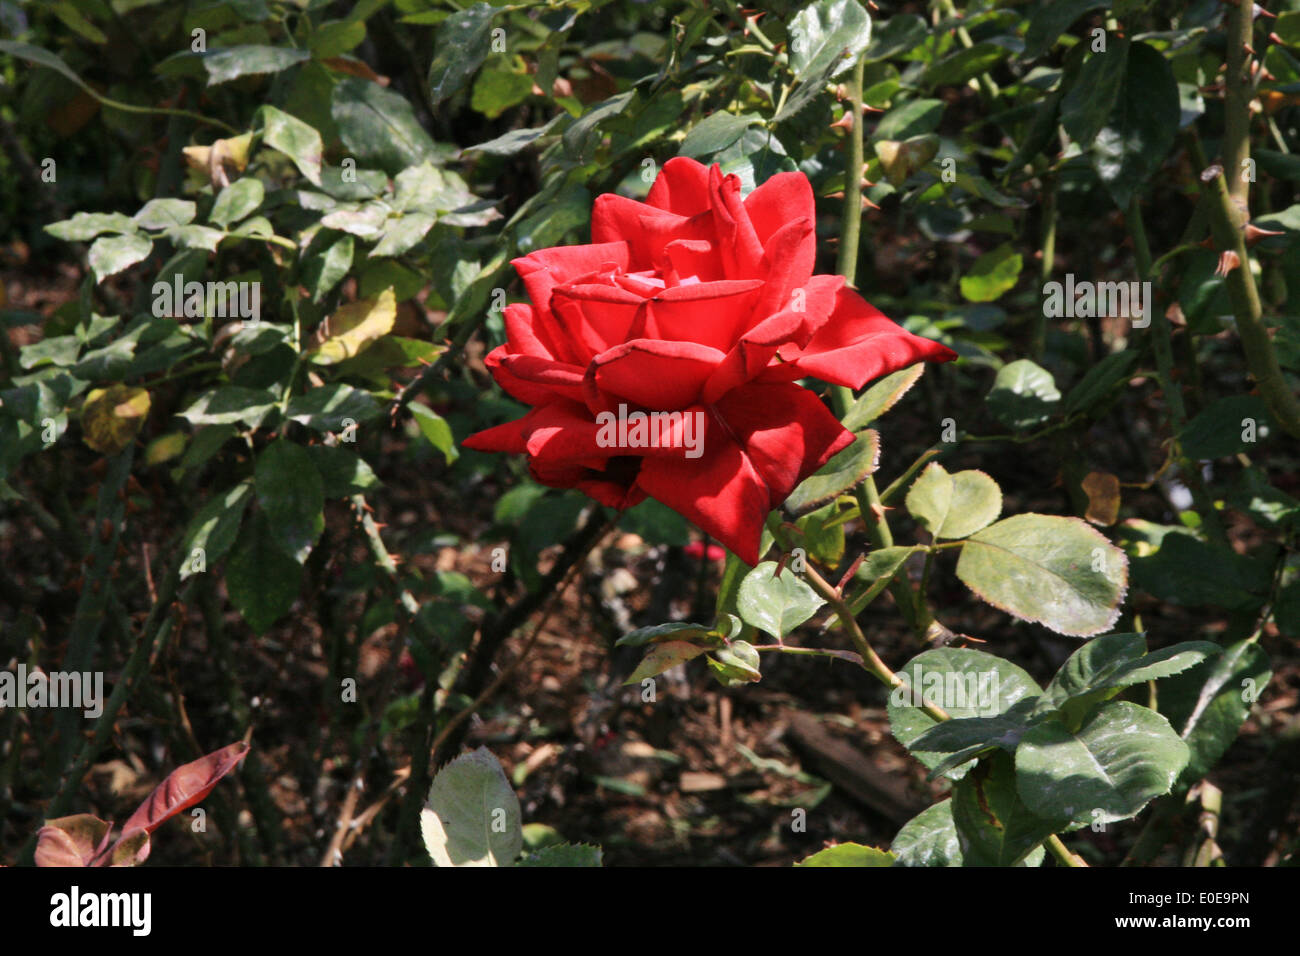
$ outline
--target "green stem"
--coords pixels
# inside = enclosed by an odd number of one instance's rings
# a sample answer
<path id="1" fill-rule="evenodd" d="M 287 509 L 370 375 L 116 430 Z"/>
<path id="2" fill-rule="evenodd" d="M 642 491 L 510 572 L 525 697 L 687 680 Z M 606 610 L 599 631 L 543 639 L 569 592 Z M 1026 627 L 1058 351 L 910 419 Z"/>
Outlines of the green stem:
<path id="1" fill-rule="evenodd" d="M 1170 324 L 1164 317 L 1145 316 L 1150 323 L 1152 345 L 1162 389 L 1169 404 L 1175 433 L 1181 433 L 1188 421 L 1181 386 L 1173 377 L 1173 357 Z M 1205 486 L 1196 463 L 1186 459 L 1175 440 L 1175 452 L 1185 479 L 1193 497 L 1207 534 L 1221 543 L 1227 543 L 1212 497 Z M 1152 259 L 1139 202 L 1136 197 L 1131 202 L 1126 219 L 1134 247 L 1140 282 L 1152 281 Z"/>
<path id="2" fill-rule="evenodd" d="M 844 176 L 844 200 L 843 219 L 837 262 L 837 272 L 845 277 L 847 285 L 855 286 L 859 249 L 862 206 L 862 187 L 861 183 L 864 160 L 863 121 L 863 96 L 862 91 L 865 67 L 865 61 L 860 58 L 854 67 L 848 87 L 852 124 L 848 131 L 848 155 Z"/>
<path id="3" fill-rule="evenodd" d="M 836 614 L 862 658 L 862 667 L 891 689 L 900 688 L 911 689 L 907 681 L 891 670 L 876 653 L 867 640 L 852 612 L 836 589 L 820 576 L 813 567 L 807 566 L 804 573 L 807 581 L 814 591 L 823 598 Z M 1078 856 L 1070 853 L 1058 836 L 1054 834 L 1045 841 L 1047 848 L 1062 865 L 1074 867 L 1087 867 L 1086 863 Z M 922 711 L 936 721 L 945 721 L 951 718 L 946 711 L 922 697 L 920 707 Z"/>
<path id="4" fill-rule="evenodd" d="M 1056 239 L 1057 209 L 1057 199 L 1056 180 L 1054 176 L 1045 176 L 1044 181 L 1044 197 L 1041 245 L 1042 255 L 1039 272 L 1040 286 L 1044 286 L 1050 281 L 1053 270 Z M 1036 360 L 1040 360 L 1045 348 L 1047 321 L 1046 309 L 1041 309 L 1035 318 L 1034 331 L 1031 343 L 1031 355 Z"/>
<path id="5" fill-rule="evenodd" d="M 1237 330 L 1250 372 L 1256 382 L 1259 392 L 1283 429 L 1293 437 L 1300 438 L 1300 401 L 1290 389 L 1278 363 L 1272 342 L 1262 320 L 1262 307 L 1246 247 L 1244 230 L 1248 217 L 1248 208 L 1235 202 L 1222 171 L 1207 181 L 1201 176 L 1201 190 L 1209 205 L 1211 229 L 1216 245 L 1222 250 L 1236 252 L 1239 264 L 1227 273 L 1225 280 L 1233 307 Z M 1192 137 L 1188 143 L 1197 169 L 1206 168 L 1205 157 L 1198 140 Z M 1230 88 L 1234 81 L 1230 73 L 1227 81 Z M 1225 144 L 1225 156 L 1233 151 Z"/>

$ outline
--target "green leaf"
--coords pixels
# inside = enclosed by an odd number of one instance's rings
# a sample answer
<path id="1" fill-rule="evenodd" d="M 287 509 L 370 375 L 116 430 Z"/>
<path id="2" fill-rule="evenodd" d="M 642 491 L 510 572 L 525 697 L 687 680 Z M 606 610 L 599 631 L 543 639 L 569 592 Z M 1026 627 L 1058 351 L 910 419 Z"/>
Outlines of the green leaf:
<path id="1" fill-rule="evenodd" d="M 264 390 L 233 386 L 221 386 L 203 394 L 178 415 L 194 425 L 234 424 L 241 422 L 252 428 L 258 427 L 266 416 L 275 406 L 274 396 Z"/>
<path id="2" fill-rule="evenodd" d="M 703 638 L 711 629 L 709 625 L 681 622 L 671 622 L 663 624 L 639 628 L 626 634 L 616 642 L 616 646 L 642 646 L 649 643 L 662 643 L 669 640 L 677 640 L 689 638 Z"/>
<path id="3" fill-rule="evenodd" d="M 1106 52 L 1091 53 L 1081 67 L 1075 80 L 1061 102 L 1061 124 L 1073 140 L 1083 149 L 1089 149 L 1118 106 L 1124 85 L 1128 51 L 1130 44 L 1127 39 L 1110 37 Z"/>
<path id="4" fill-rule="evenodd" d="M 823 467 L 800 483 L 785 501 L 785 508 L 794 514 L 801 514 L 820 508 L 840 495 L 851 491 L 879 466 L 879 436 L 874 430 L 868 430 L 855 436 L 854 443 L 833 456 Z"/>
<path id="5" fill-rule="evenodd" d="M 1027 359 L 1021 359 L 1004 365 L 999 371 L 986 401 L 987 408 L 997 419 L 1013 429 L 1021 430 L 1046 420 L 1052 413 L 1061 397 L 1050 372 Z"/>
<path id="6" fill-rule="evenodd" d="M 146 259 L 152 250 L 152 241 L 144 236 L 130 234 L 97 238 L 89 250 L 88 261 L 97 283 L 130 267 Z"/>
<path id="7" fill-rule="evenodd" d="M 843 419 L 845 429 L 856 432 L 864 428 L 889 411 L 918 380 L 924 372 L 925 364 L 919 362 L 885 377 L 871 385 L 855 402 Z"/>
<path id="8" fill-rule="evenodd" d="M 775 576 L 777 562 L 762 562 L 746 575 L 740 585 L 737 603 L 739 616 L 746 622 L 778 638 L 783 638 L 814 615 L 826 603 L 790 568 L 784 569 L 779 577 Z"/>
<path id="9" fill-rule="evenodd" d="M 892 109 L 881 117 L 872 136 L 872 140 L 902 141 L 913 137 L 936 132 L 942 120 L 944 104 L 940 99 L 914 99 Z"/>
<path id="10" fill-rule="evenodd" d="M 194 219 L 196 212 L 196 204 L 192 201 L 167 198 L 149 200 L 132 218 L 138 226 L 142 228 L 159 230 L 188 224 Z"/>
<path id="11" fill-rule="evenodd" d="M 1215 606 L 1233 610 L 1253 610 L 1264 603 L 1271 583 L 1272 570 L 1269 564 L 1255 556 L 1238 554 L 1229 547 L 1202 541 L 1186 533 L 1166 535 L 1155 553 L 1133 558 L 1133 582 L 1136 587 L 1160 599 L 1184 606 Z"/>
<path id="12" fill-rule="evenodd" d="M 406 168 L 437 157 L 437 149 L 433 141 L 420 125 L 409 102 L 402 96 L 364 79 L 349 77 L 338 82 L 334 89 L 331 104 L 331 114 L 338 126 L 343 145 L 360 164 L 377 166 L 394 175 Z"/>
<path id="13" fill-rule="evenodd" d="M 185 532 L 180 551 L 182 558 L 180 580 L 184 580 L 217 562 L 228 552 L 236 540 L 247 505 L 254 495 L 251 484 L 246 480 L 215 496 L 194 514 Z M 195 555 L 196 549 L 202 549 L 202 555 Z"/>
<path id="14" fill-rule="evenodd" d="M 267 520 L 272 539 L 287 554 L 300 564 L 305 561 L 324 529 L 324 497 L 323 482 L 305 448 L 285 439 L 278 439 L 270 444 L 258 455 L 255 465 L 255 486 L 258 503 Z"/>
<path id="15" fill-rule="evenodd" d="M 874 597 L 873 591 L 879 593 L 898 572 L 910 555 L 924 549 L 917 547 L 899 546 L 876 549 L 868 554 L 855 573 L 855 580 L 869 582 L 873 582 L 874 586 L 860 595 L 855 596 L 850 603 L 851 610 L 856 614 L 868 605 L 868 597 Z"/>
<path id="16" fill-rule="evenodd" d="M 794 116 L 817 96 L 831 79 L 848 69 L 866 49 L 871 39 L 871 21 L 858 0 L 816 0 L 799 12 L 790 23 L 790 64 L 796 75 L 791 92 L 775 119 L 779 122 Z"/>
<path id="17" fill-rule="evenodd" d="M 689 131 L 679 147 L 679 155 L 698 159 L 719 152 L 738 140 L 748 127 L 761 122 L 761 117 L 754 113 L 737 114 L 721 111 L 710 115 L 697 124 Z"/>
<path id="18" fill-rule="evenodd" d="M 262 182 L 255 177 L 246 176 L 223 188 L 216 199 L 209 217 L 209 221 L 223 228 L 252 214 L 263 202 L 265 191 Z"/>
<path id="19" fill-rule="evenodd" d="M 966 537 L 996 521 L 1002 509 L 1002 493 L 996 482 L 984 472 L 972 469 L 950 474 L 937 462 L 931 462 L 913 484 L 906 497 L 907 510 L 937 539 L 958 539 Z"/>
<path id="20" fill-rule="evenodd" d="M 421 810 L 421 834 L 433 863 L 440 867 L 471 866 L 512 866 L 522 850 L 521 812 L 518 800 L 496 757 L 483 746 L 470 753 L 453 759 L 435 774 L 425 807 Z"/>
<path id="21" fill-rule="evenodd" d="M 0 40 L 0 53 L 5 53 L 55 70 L 87 91 L 97 96 L 95 91 L 57 55 L 40 47 L 10 40 Z"/>
<path id="22" fill-rule="evenodd" d="M 891 852 L 855 843 L 842 843 L 823 849 L 793 864 L 800 867 L 886 867 L 894 865 L 894 857 Z"/>
<path id="23" fill-rule="evenodd" d="M 823 82 L 847 70 L 867 47 L 871 37 L 871 23 L 862 5 L 854 0 L 818 0 L 802 9 L 791 22 L 788 31 L 790 39 L 790 64 L 797 82 L 810 78 L 823 78 Z"/>
<path id="24" fill-rule="evenodd" d="M 1126 701 L 1111 701 L 1092 714 L 1077 731 L 1071 732 L 1061 720 L 1051 718 L 1026 731 L 1015 754 L 1015 763 L 1019 794 L 1031 811 L 1043 817 L 1080 824 L 1113 822 L 1135 816 L 1150 800 L 1169 791 L 1188 760 L 1189 750 L 1162 715 L 1152 710 Z"/>
<path id="25" fill-rule="evenodd" d="M 761 677 L 759 653 L 751 644 L 743 640 L 735 640 L 729 644 L 712 652 L 707 662 L 715 678 L 725 687 L 732 687 L 759 681 Z"/>
<path id="26" fill-rule="evenodd" d="M 963 863 L 960 843 L 954 821 L 951 799 L 946 799 L 927 808 L 903 826 L 892 842 L 891 849 L 898 866 L 915 867 L 960 867 Z"/>
<path id="27" fill-rule="evenodd" d="M 674 667 L 691 660 L 705 652 L 707 648 L 685 641 L 671 640 L 653 644 L 639 665 L 627 679 L 623 682 L 624 686 L 636 684 L 645 679 L 652 678 Z"/>
<path id="28" fill-rule="evenodd" d="M 352 265 L 354 253 L 354 238 L 350 235 L 344 235 L 329 245 L 323 252 L 308 259 L 304 269 L 304 284 L 311 293 L 313 303 L 318 303 L 346 276 Z"/>
<path id="29" fill-rule="evenodd" d="M 370 257 L 399 256 L 416 246 L 433 227 L 437 220 L 437 216 L 431 213 L 411 212 L 396 218 L 391 218 L 386 221 L 382 238 L 370 253 Z"/>
<path id="30" fill-rule="evenodd" d="M 314 30 L 308 42 L 312 56 L 318 59 L 329 59 L 349 52 L 362 43 L 366 37 L 366 27 L 364 22 L 357 20 L 335 20 L 322 23 Z"/>
<path id="31" fill-rule="evenodd" d="M 264 515 L 257 514 L 252 521 L 245 523 L 234 551 L 226 565 L 225 579 L 230 599 L 256 635 L 264 634 L 274 622 L 289 612 L 293 606 L 301 587 L 302 568 L 277 545 Z"/>
<path id="32" fill-rule="evenodd" d="M 1229 457 L 1250 450 L 1254 444 L 1269 437 L 1273 430 L 1267 405 L 1263 399 L 1254 395 L 1238 395 L 1212 401 L 1185 426 L 1178 436 L 1179 444 L 1187 458 L 1194 460 L 1209 460 Z"/>
<path id="33" fill-rule="evenodd" d="M 315 389 L 293 398 L 288 407 L 287 417 L 320 432 L 333 432 L 382 416 L 383 410 L 369 393 L 345 384 L 335 383 Z"/>
<path id="34" fill-rule="evenodd" d="M 876 28 L 863 58 L 868 63 L 891 59 L 900 54 L 909 52 L 919 46 L 928 34 L 927 23 L 918 15 L 900 13 L 892 16 Z"/>
<path id="35" fill-rule="evenodd" d="M 545 847 L 533 852 L 525 854 L 518 863 L 518 867 L 602 867 L 602 849 L 598 846 L 586 844 L 559 844 Z"/>
<path id="36" fill-rule="evenodd" d="M 1108 7 L 1106 0 L 1049 0 L 1035 9 L 1026 32 L 1024 49 L 1020 55 L 1026 61 L 1035 59 L 1047 52 L 1059 37 L 1077 20 L 1091 11 Z"/>
<path id="37" fill-rule="evenodd" d="M 961 294 L 968 300 L 974 302 L 993 302 L 1015 286 L 1023 265 L 1022 257 L 1009 244 L 1005 243 L 978 257 L 960 281 Z"/>
<path id="38" fill-rule="evenodd" d="M 201 58 L 207 74 L 207 86 L 212 87 L 246 75 L 257 75 L 277 73 L 310 59 L 308 51 L 286 47 L 259 45 L 239 45 L 204 53 Z"/>
<path id="39" fill-rule="evenodd" d="M 1060 633 L 1086 638 L 1109 629 L 1119 617 L 1119 605 L 1127 589 L 1128 569 L 1126 556 L 1104 536 L 1081 519 L 1028 513 L 1005 518 L 965 540 L 956 570 L 957 576 L 981 599 L 1024 620 L 1040 623 Z"/>
<path id="40" fill-rule="evenodd" d="M 290 157 L 303 175 L 316 186 L 321 185 L 321 168 L 323 147 L 320 133 L 313 127 L 299 119 L 272 106 L 266 105 L 261 108 L 264 144 Z"/>
<path id="41" fill-rule="evenodd" d="M 986 653 L 964 648 L 943 647 L 923 652 L 912 659 L 898 674 L 907 683 L 891 692 L 888 705 L 891 732 L 922 764 L 933 770 L 945 760 L 946 752 L 912 749 L 917 739 L 941 723 L 922 711 L 920 704 L 924 700 L 941 708 L 952 718 L 948 723 L 977 718 L 988 720 L 1010 713 L 1017 725 L 1022 722 L 1020 701 L 1033 701 L 1043 692 L 1029 674 L 1009 661 Z M 966 768 L 955 766 L 942 772 L 955 781 L 965 774 Z M 963 741 L 958 748 L 969 745 Z"/>
<path id="42" fill-rule="evenodd" d="M 182 249 L 199 249 L 209 252 L 214 252 L 226 235 L 223 231 L 200 225 L 187 225 L 176 227 L 169 227 L 164 234 L 166 238 Z"/>
<path id="43" fill-rule="evenodd" d="M 983 760 L 952 789 L 951 812 L 957 834 L 964 866 L 1015 866 L 1023 861 L 1060 826 L 1060 819 L 1050 820 L 1036 814 L 1027 807 L 1017 792 L 1016 772 L 1011 754 L 998 752 Z"/>
<path id="44" fill-rule="evenodd" d="M 535 82 L 533 76 L 527 73 L 510 70 L 486 69 L 480 73 L 473 86 L 471 98 L 471 108 L 492 120 L 497 118 L 501 113 L 526 99 L 531 93 Z"/>
<path id="45" fill-rule="evenodd" d="M 844 524 L 838 504 L 833 502 L 824 507 L 800 518 L 796 525 L 802 533 L 801 542 L 808 555 L 820 563 L 832 567 L 838 566 L 843 556 L 846 542 Z"/>
<path id="46" fill-rule="evenodd" d="M 1207 642 L 1185 642 L 1148 655 L 1142 634 L 1113 634 L 1096 638 L 1084 644 L 1061 667 L 1047 688 L 1044 704 L 1062 710 L 1067 725 L 1073 725 L 1096 703 L 1110 698 L 1126 687 L 1179 673 L 1222 651 L 1221 646 Z"/>
<path id="47" fill-rule="evenodd" d="M 1127 209 L 1134 194 L 1153 178 L 1168 155 L 1178 131 L 1181 112 L 1178 87 L 1169 61 L 1157 50 L 1145 43 L 1135 42 L 1129 48 L 1123 86 L 1118 101 L 1092 146 L 1092 161 L 1099 177 L 1121 209 Z M 1099 56 L 1117 56 L 1116 50 Z"/>
<path id="48" fill-rule="evenodd" d="M 426 406 L 418 402 L 412 402 L 409 406 L 421 434 L 436 449 L 442 453 L 447 464 L 454 462 L 459 456 L 450 427 L 444 418 Z"/>
<path id="49" fill-rule="evenodd" d="M 920 79 L 920 85 L 929 90 L 939 86 L 961 85 L 981 74 L 989 71 L 1011 55 L 1011 49 L 999 43 L 984 41 L 967 48 L 960 48 L 934 62 L 925 70 Z"/>
<path id="50" fill-rule="evenodd" d="M 431 103 L 436 107 L 456 93 L 482 64 L 491 50 L 491 28 L 496 9 L 488 3 L 477 3 L 468 9 L 454 13 L 439 24 L 434 44 L 434 53 L 428 76 Z"/>
<path id="51" fill-rule="evenodd" d="M 70 219 L 64 220 L 45 226 L 45 231 L 52 236 L 63 241 L 87 241 L 103 233 L 134 234 L 138 228 L 136 223 L 132 218 L 120 213 L 94 213 L 78 212 Z"/>
<path id="52" fill-rule="evenodd" d="M 1249 714 L 1251 705 L 1263 692 L 1272 676 L 1267 653 L 1255 643 L 1240 641 L 1226 648 L 1223 653 L 1161 683 L 1158 700 L 1160 709 L 1183 741 L 1188 745 L 1190 755 L 1186 767 L 1176 784 L 1181 791 L 1200 780 L 1219 760 L 1235 740 L 1241 725 Z"/>
<path id="53" fill-rule="evenodd" d="M 1136 350 L 1126 350 L 1108 355 L 1091 367 L 1079 382 L 1066 395 L 1062 410 L 1067 417 L 1076 413 L 1091 411 L 1102 403 L 1121 382 L 1126 382 L 1132 369 L 1137 364 L 1138 354 Z"/>
<path id="54" fill-rule="evenodd" d="M 306 450 L 314 466 L 321 477 L 324 496 L 328 498 L 344 497 L 371 490 L 381 483 L 367 462 L 354 452 L 342 448 L 317 444 L 308 446 Z"/>

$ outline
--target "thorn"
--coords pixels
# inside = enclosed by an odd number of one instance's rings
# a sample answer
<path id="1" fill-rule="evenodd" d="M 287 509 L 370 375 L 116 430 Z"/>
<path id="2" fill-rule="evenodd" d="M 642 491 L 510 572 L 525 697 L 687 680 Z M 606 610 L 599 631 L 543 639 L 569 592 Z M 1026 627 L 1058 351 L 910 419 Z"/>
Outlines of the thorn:
<path id="1" fill-rule="evenodd" d="M 874 187 L 877 183 L 868 179 L 864 178 L 860 180 L 861 188 L 869 188 Z"/>
<path id="2" fill-rule="evenodd" d="M 853 125 L 853 117 L 851 111 L 846 111 L 840 119 L 830 124 L 828 128 L 833 129 L 837 128 L 847 130 L 851 129 Z"/>
<path id="3" fill-rule="evenodd" d="M 840 580 L 836 587 L 837 593 L 842 593 L 843 589 L 848 582 L 865 559 L 866 554 L 863 551 L 855 560 L 846 571 Z"/>
<path id="4" fill-rule="evenodd" d="M 1243 43 L 1243 48 L 1248 55 L 1252 56 L 1257 56 L 1256 52 L 1250 43 Z"/>
<path id="5" fill-rule="evenodd" d="M 1240 259 L 1235 251 L 1229 250 L 1225 250 L 1220 255 L 1219 261 L 1215 271 L 1216 275 L 1226 277 L 1233 269 L 1240 267 Z"/>
<path id="6" fill-rule="evenodd" d="M 862 200 L 862 208 L 864 209 L 869 208 L 877 210 L 882 208 L 863 195 Z"/>
<path id="7" fill-rule="evenodd" d="M 872 502 L 870 509 L 877 522 L 883 522 L 887 511 L 891 509 L 877 502 Z"/>
<path id="8" fill-rule="evenodd" d="M 1267 238 L 1285 234 L 1285 231 L 1276 231 L 1263 229 L 1252 224 L 1247 224 L 1244 231 L 1247 245 L 1251 246 Z"/>
<path id="9" fill-rule="evenodd" d="M 1270 32 L 1267 38 L 1270 43 L 1277 45 L 1285 45 L 1285 41 L 1275 32 Z"/>

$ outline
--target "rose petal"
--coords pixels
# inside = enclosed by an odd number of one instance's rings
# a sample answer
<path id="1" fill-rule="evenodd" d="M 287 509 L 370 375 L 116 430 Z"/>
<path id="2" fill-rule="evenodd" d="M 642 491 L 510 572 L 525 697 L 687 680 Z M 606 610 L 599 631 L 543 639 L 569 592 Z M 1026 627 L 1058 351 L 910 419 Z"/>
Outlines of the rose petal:
<path id="1" fill-rule="evenodd" d="M 643 337 L 673 341 L 695 342 L 724 352 L 732 347 L 741 333 L 753 323 L 754 304 L 763 286 L 762 280 L 752 279 L 696 283 L 667 289 L 650 301 Z"/>
<path id="2" fill-rule="evenodd" d="M 774 233 L 789 222 L 801 218 L 816 221 L 815 202 L 810 182 L 804 174 L 797 172 L 786 172 L 776 174 L 757 187 L 744 201 L 744 205 L 759 241 L 766 245 Z"/>
<path id="3" fill-rule="evenodd" d="M 789 379 L 812 376 L 831 383 L 859 389 L 868 381 L 924 360 L 942 362 L 956 358 L 955 352 L 938 342 L 909 333 L 870 305 L 851 289 L 841 289 L 835 311 L 802 350 L 789 346 L 783 347 L 778 354 L 790 364 L 784 367 L 775 367 L 763 376 L 769 379 Z"/>
<path id="4" fill-rule="evenodd" d="M 631 405 L 647 409 L 668 411 L 683 409 L 695 401 L 708 377 L 725 356 L 721 351 L 697 343 L 636 339 L 595 357 L 587 371 L 588 388 L 592 386 L 605 398 L 604 408 L 609 408 L 611 400 L 624 399 Z M 593 403 L 588 395 L 588 407 Z"/>
<path id="5" fill-rule="evenodd" d="M 715 409 L 741 446 L 769 490 L 771 508 L 779 507 L 799 483 L 818 469 L 836 453 L 853 442 L 854 437 L 810 390 L 791 384 L 750 384 L 734 390 L 717 402 Z"/>
<path id="6" fill-rule="evenodd" d="M 710 208 L 708 167 L 688 157 L 674 157 L 665 163 L 646 197 L 646 204 L 683 216 L 692 217 Z"/>

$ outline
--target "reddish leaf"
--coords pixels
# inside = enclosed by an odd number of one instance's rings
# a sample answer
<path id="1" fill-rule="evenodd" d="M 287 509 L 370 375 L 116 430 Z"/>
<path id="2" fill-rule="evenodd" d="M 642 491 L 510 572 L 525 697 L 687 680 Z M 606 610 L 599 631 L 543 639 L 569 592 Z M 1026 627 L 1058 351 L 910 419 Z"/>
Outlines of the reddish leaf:
<path id="1" fill-rule="evenodd" d="M 95 861 L 105 850 L 112 825 L 89 814 L 78 814 L 46 821 L 38 834 L 38 841 L 35 853 L 35 862 L 38 867 L 84 867 L 94 865 Z"/>
<path id="2" fill-rule="evenodd" d="M 174 770 L 136 810 L 122 827 L 124 842 L 135 830 L 151 833 L 166 820 L 199 802 L 211 791 L 219 780 L 236 767 L 249 750 L 247 742 L 237 742 Z M 142 862 L 149 854 L 149 843 L 144 843 L 136 854 L 136 862 Z"/>

